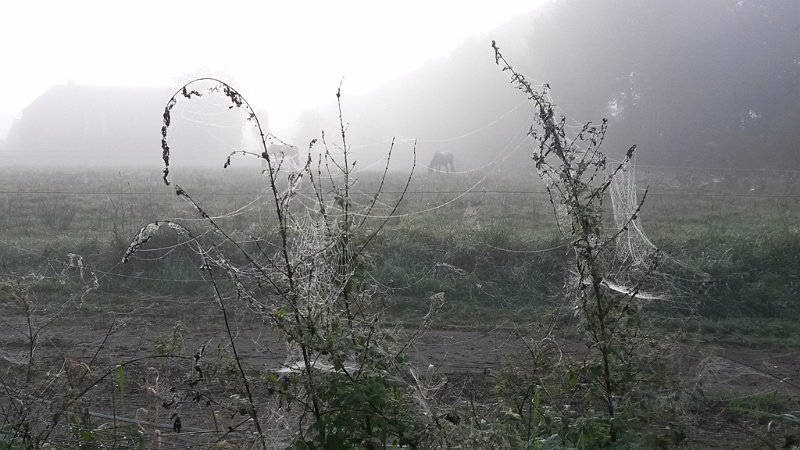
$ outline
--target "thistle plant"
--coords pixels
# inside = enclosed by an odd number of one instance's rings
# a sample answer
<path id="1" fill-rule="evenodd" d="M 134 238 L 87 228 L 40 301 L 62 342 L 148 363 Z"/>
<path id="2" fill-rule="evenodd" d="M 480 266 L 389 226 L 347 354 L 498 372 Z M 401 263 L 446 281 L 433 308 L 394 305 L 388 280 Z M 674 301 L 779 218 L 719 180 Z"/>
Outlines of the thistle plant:
<path id="1" fill-rule="evenodd" d="M 251 106 L 239 92 L 221 80 L 198 78 L 179 89 L 166 105 L 163 116 L 162 137 L 163 181 L 171 186 L 169 130 L 172 123 L 171 111 L 177 103 L 208 95 L 223 95 L 229 99 L 231 108 L 239 109 L 261 137 L 261 151 L 237 150 L 229 154 L 223 167 L 231 166 L 234 157 L 253 157 L 265 160 L 266 196 L 274 214 L 271 229 L 266 235 L 249 237 L 247 243 L 220 225 L 184 188 L 174 184 L 175 194 L 187 202 L 224 242 L 210 245 L 198 239 L 188 227 L 172 221 L 153 222 L 142 227 L 125 254 L 126 260 L 148 241 L 158 229 L 165 225 L 179 234 L 193 248 L 201 260 L 201 268 L 214 292 L 238 367 L 248 416 L 262 447 L 273 445 L 267 441 L 266 405 L 255 401 L 255 391 L 264 389 L 279 396 L 286 415 L 294 417 L 294 444 L 301 448 L 362 446 L 380 448 L 392 442 L 411 442 L 415 421 L 409 417 L 410 401 L 404 397 L 402 386 L 405 343 L 400 342 L 397 331 L 386 326 L 383 319 L 387 292 L 362 277 L 362 268 L 369 262 L 368 245 L 395 212 L 412 179 L 413 167 L 402 193 L 386 215 L 375 219 L 372 213 L 378 202 L 391 159 L 393 144 L 389 148 L 385 168 L 376 193 L 366 203 L 358 205 L 351 196 L 358 181 L 343 119 L 340 88 L 335 92 L 339 108 L 340 135 L 332 141 L 325 133 L 310 142 L 304 163 L 297 170 L 287 170 L 281 156 L 268 153 L 268 138 Z M 234 297 L 270 327 L 280 333 L 288 348 L 286 364 L 260 376 L 267 383 L 256 387 L 236 350 L 227 298 Z"/>
<path id="2" fill-rule="evenodd" d="M 599 417 L 585 417 L 601 423 L 601 428 L 594 427 L 588 444 L 584 436 L 573 439 L 589 446 L 611 445 L 621 440 L 628 424 L 636 420 L 637 405 L 646 393 L 647 380 L 664 368 L 664 360 L 655 350 L 655 340 L 643 324 L 649 297 L 641 292 L 643 283 L 661 262 L 658 248 L 651 251 L 644 267 L 629 267 L 631 283 L 622 286 L 615 282 L 612 273 L 617 240 L 636 221 L 646 197 L 647 190 L 638 203 L 629 208 L 625 217 L 610 226 L 605 223 L 604 202 L 615 180 L 631 162 L 636 146 L 629 147 L 621 161 L 613 162 L 601 149 L 609 125 L 605 118 L 598 126 L 590 122 L 573 126 L 564 115 L 559 115 L 549 95 L 550 87 L 547 83 L 535 84 L 511 66 L 493 40 L 495 62 L 508 74 L 512 84 L 527 96 L 533 107 L 533 123 L 528 132 L 534 143 L 532 158 L 539 177 L 545 184 L 559 228 L 571 245 L 572 261 L 567 283 L 567 299 L 579 321 L 579 330 L 586 342 L 587 351 L 583 360 L 572 365 L 569 390 L 585 389 L 585 400 L 590 408 L 595 404 L 602 412 Z M 545 339 L 551 339 L 552 327 Z"/>

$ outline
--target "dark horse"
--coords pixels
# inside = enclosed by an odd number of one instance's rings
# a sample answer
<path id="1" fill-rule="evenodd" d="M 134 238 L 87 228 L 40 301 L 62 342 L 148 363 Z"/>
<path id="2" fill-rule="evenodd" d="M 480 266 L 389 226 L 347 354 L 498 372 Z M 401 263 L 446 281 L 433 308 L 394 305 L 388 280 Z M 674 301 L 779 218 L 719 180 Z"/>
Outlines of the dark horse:
<path id="1" fill-rule="evenodd" d="M 448 172 L 455 171 L 454 161 L 454 157 L 452 153 L 448 152 L 436 152 L 433 157 L 428 168 L 429 173 L 435 172 L 443 172 L 442 168 Z"/>

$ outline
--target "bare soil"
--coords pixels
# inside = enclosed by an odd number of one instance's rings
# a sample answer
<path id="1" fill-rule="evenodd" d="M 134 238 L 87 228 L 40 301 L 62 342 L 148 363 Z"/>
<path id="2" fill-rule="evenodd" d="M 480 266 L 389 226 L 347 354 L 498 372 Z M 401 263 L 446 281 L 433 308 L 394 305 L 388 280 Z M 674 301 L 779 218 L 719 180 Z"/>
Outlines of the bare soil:
<path id="1" fill-rule="evenodd" d="M 144 429 L 155 428 L 164 448 L 177 448 L 188 445 L 185 440 L 167 439 L 178 435 L 172 428 L 175 410 L 180 412 L 183 433 L 224 429 L 225 424 L 235 424 L 237 417 L 224 417 L 212 400 L 216 396 L 228 395 L 224 382 L 208 389 L 200 401 L 202 408 L 190 408 L 191 399 L 181 397 L 186 382 L 198 378 L 193 368 L 193 355 L 205 344 L 204 358 L 216 362 L 214 375 L 221 380 L 228 378 L 229 390 L 238 390 L 238 378 L 230 355 L 232 351 L 222 324 L 210 321 L 188 324 L 184 348 L 173 348 L 188 357 L 178 362 L 148 357 L 154 355 L 174 329 L 175 320 L 131 318 L 123 320 L 99 317 L 57 321 L 43 329 L 38 339 L 37 364 L 44 371 L 76 374 L 79 366 L 87 371 L 83 384 L 104 377 L 90 393 L 86 407 L 98 417 L 122 417 L 142 421 L 137 427 Z M 696 413 L 697 421 L 689 437 L 689 448 L 764 448 L 769 421 L 732 413 L 715 400 L 724 397 L 772 395 L 783 404 L 800 405 L 800 349 L 760 349 L 724 344 L 704 343 L 681 346 L 675 355 L 675 364 L 686 377 L 686 386 L 703 404 Z M 411 352 L 413 364 L 422 371 L 432 367 L 445 376 L 472 379 L 471 386 L 488 391 L 493 389 L 493 376 L 506 358 L 515 358 L 527 351 L 520 337 L 509 331 L 430 330 L 421 337 Z M 285 346 L 274 332 L 263 326 L 247 325 L 233 330 L 237 354 L 254 370 L 264 373 L 280 369 L 285 360 Z M 29 348 L 24 332 L 24 318 L 6 318 L 7 327 L 0 329 L 0 374 L 8 380 L 10 371 L 25 361 Z M 138 359 L 142 360 L 124 367 L 125 405 L 120 404 L 119 376 L 114 367 Z M 162 407 L 163 401 L 174 400 L 173 410 Z M 580 345 L 568 344 L 567 352 L 580 351 Z M 262 391 L 258 395 L 268 399 L 270 393 Z"/>

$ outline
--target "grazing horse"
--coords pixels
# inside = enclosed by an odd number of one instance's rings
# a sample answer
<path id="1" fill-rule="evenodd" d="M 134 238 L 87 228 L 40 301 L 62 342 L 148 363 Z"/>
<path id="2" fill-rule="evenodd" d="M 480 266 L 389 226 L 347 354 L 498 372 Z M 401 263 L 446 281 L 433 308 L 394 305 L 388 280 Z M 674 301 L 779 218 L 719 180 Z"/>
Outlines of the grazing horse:
<path id="1" fill-rule="evenodd" d="M 273 168 L 281 167 L 289 171 L 296 171 L 300 169 L 300 153 L 298 147 L 293 145 L 281 145 L 273 144 L 268 147 L 267 152 L 269 155 Z M 266 170 L 266 154 L 263 154 L 262 168 Z"/>
<path id="2" fill-rule="evenodd" d="M 454 161 L 454 157 L 452 153 L 448 152 L 436 152 L 433 157 L 428 168 L 429 173 L 436 171 L 441 172 L 443 167 L 447 172 L 455 171 Z"/>

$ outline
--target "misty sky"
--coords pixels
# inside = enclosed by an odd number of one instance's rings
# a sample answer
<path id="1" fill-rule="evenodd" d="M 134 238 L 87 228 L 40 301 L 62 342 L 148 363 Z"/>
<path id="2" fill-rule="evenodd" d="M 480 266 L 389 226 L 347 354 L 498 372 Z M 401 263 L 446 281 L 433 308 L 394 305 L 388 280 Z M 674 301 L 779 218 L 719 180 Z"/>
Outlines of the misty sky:
<path id="1" fill-rule="evenodd" d="M 547 0 L 497 0 L 489 2 L 406 0 L 402 2 L 350 1 L 262 1 L 135 1 L 75 1 L 3 1 L 0 8 L 0 117 L 14 115 L 53 84 L 63 84 L 70 80 L 83 85 L 144 86 L 171 86 L 195 76 L 210 75 L 224 78 L 238 88 L 255 106 L 267 109 L 273 126 L 287 125 L 300 112 L 330 99 L 344 76 L 346 93 L 367 92 L 388 80 L 419 67 L 424 61 L 444 56 L 468 36 L 487 32 L 518 14 L 529 11 Z"/>

